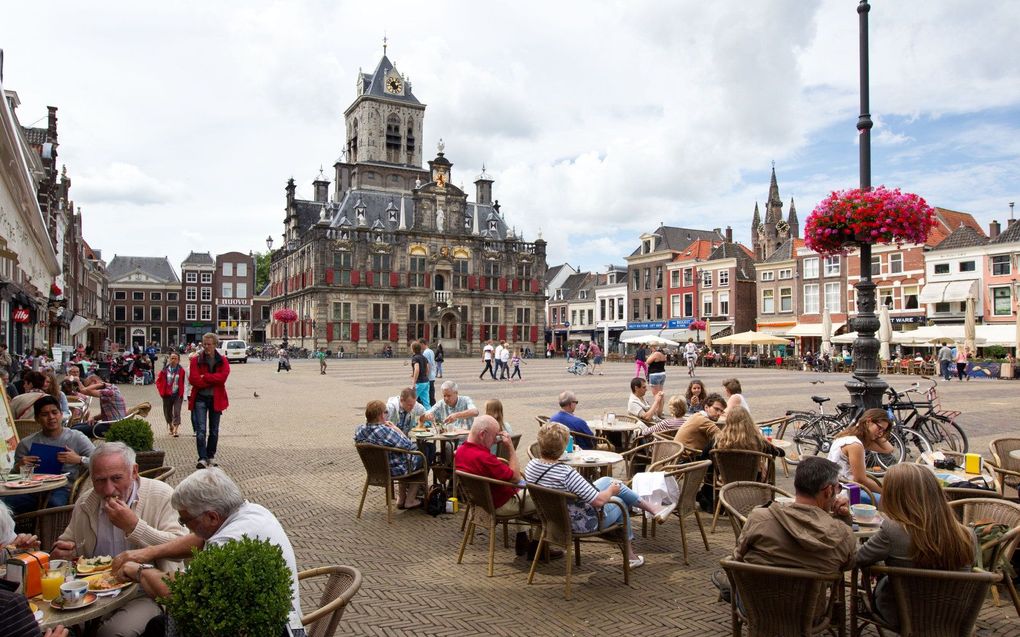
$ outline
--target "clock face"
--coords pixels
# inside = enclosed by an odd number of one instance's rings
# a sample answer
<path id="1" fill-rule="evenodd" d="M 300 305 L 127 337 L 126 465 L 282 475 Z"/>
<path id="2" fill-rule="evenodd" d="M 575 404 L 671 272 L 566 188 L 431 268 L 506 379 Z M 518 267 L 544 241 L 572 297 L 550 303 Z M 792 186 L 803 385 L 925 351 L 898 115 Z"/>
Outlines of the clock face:
<path id="1" fill-rule="evenodd" d="M 385 84 L 387 92 L 395 94 L 401 93 L 403 86 L 400 78 L 395 76 L 391 76 L 386 80 Z"/>

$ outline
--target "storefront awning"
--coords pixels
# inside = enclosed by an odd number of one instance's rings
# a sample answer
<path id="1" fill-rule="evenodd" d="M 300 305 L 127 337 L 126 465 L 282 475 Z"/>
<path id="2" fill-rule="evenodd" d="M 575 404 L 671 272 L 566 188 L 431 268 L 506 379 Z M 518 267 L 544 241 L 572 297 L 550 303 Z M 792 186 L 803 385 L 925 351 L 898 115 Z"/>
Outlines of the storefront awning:
<path id="1" fill-rule="evenodd" d="M 85 331 L 90 326 L 90 320 L 77 314 L 71 321 L 69 331 L 72 338 Z"/>
<path id="2" fill-rule="evenodd" d="M 935 282 L 926 284 L 921 291 L 918 299 L 920 304 L 931 304 L 949 302 L 964 302 L 970 298 L 977 298 L 978 280 Z"/>
<path id="3" fill-rule="evenodd" d="M 822 338 L 822 323 L 807 324 L 809 323 L 799 323 L 785 332 L 785 336 L 796 337 L 813 337 Z M 846 324 L 843 322 L 832 322 L 832 333 L 834 334 Z"/>

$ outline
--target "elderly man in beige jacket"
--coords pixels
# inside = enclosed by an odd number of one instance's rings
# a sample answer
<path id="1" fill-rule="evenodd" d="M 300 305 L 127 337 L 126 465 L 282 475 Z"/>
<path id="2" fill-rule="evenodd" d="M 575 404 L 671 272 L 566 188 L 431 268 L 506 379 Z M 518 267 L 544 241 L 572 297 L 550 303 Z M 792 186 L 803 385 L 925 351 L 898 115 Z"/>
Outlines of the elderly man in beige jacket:
<path id="1" fill-rule="evenodd" d="M 55 543 L 51 554 L 54 558 L 71 559 L 78 557 L 115 556 L 129 550 L 162 544 L 185 534 L 186 530 L 180 525 L 177 512 L 170 504 L 173 489 L 163 482 L 139 477 L 134 451 L 121 442 L 101 444 L 91 456 L 91 478 L 93 489 L 86 492 L 75 506 L 68 526 Z M 160 607 L 148 597 L 132 601 L 109 616 L 96 633 L 101 637 L 128 637 L 142 634 L 149 620 L 160 614 Z M 178 570 L 182 565 L 178 562 L 163 561 L 159 569 L 166 571 Z"/>

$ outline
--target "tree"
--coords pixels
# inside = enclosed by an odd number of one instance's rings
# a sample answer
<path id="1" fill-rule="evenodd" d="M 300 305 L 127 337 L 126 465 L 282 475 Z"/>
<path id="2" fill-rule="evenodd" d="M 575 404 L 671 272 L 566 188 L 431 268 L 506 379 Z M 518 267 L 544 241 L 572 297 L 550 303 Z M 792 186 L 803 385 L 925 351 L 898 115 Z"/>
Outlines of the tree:
<path id="1" fill-rule="evenodd" d="M 256 267 L 255 288 L 255 294 L 259 294 L 269 282 L 270 270 L 271 252 L 262 253 L 260 252 L 255 252 L 254 255 Z"/>

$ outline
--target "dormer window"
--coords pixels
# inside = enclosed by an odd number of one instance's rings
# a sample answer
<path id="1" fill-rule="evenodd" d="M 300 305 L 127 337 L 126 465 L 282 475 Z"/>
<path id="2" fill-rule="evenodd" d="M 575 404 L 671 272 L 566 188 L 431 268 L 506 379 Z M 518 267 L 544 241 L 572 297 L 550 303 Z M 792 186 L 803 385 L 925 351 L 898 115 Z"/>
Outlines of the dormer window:
<path id="1" fill-rule="evenodd" d="M 578 294 L 579 301 L 580 300 L 586 300 L 587 298 L 587 291 L 585 290 L 580 290 Z"/>
<path id="2" fill-rule="evenodd" d="M 340 229 L 339 235 L 341 240 L 350 240 L 350 231 L 346 229 L 342 229 L 341 231 Z"/>
<path id="3" fill-rule="evenodd" d="M 491 232 L 496 232 L 498 228 L 498 223 L 495 219 L 491 219 L 488 224 L 490 233 Z"/>
<path id="4" fill-rule="evenodd" d="M 464 218 L 464 229 L 467 230 L 471 230 L 472 224 L 472 219 L 470 215 L 465 215 Z"/>
<path id="5" fill-rule="evenodd" d="M 563 300 L 563 290 L 561 289 L 557 289 L 555 293 L 555 300 Z"/>

